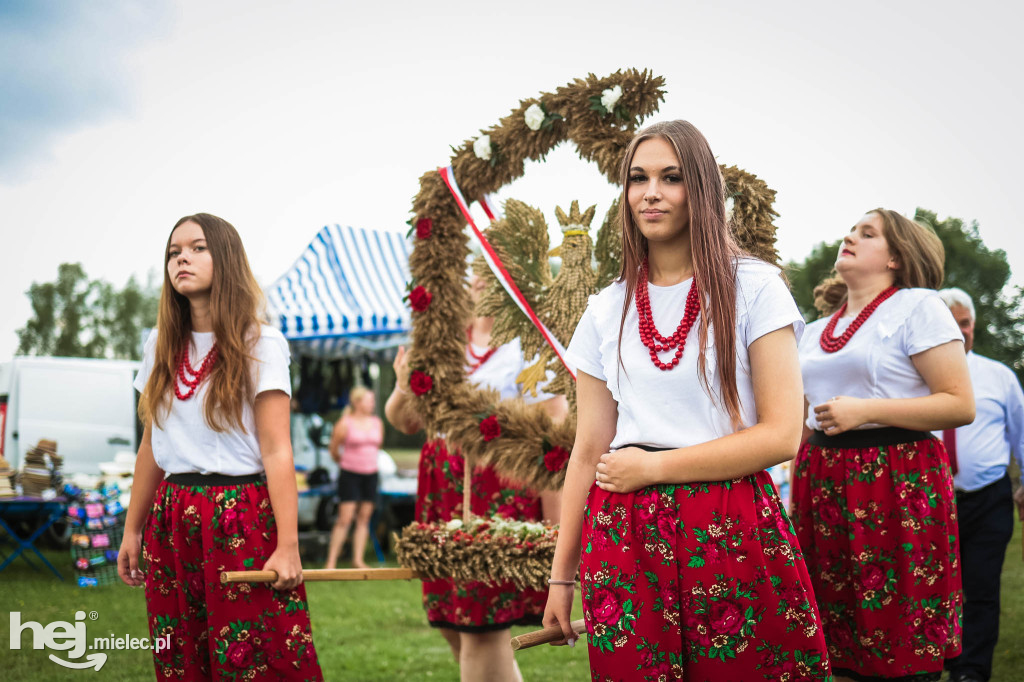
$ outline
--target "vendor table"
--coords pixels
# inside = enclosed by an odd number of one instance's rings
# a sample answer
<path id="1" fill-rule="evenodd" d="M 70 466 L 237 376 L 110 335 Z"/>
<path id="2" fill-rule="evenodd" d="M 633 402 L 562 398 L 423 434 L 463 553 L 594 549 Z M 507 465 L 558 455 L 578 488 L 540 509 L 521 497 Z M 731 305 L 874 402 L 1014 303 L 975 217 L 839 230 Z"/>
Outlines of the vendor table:
<path id="1" fill-rule="evenodd" d="M 65 515 L 67 506 L 65 498 L 59 497 L 48 500 L 25 497 L 14 497 L 10 498 L 0 498 L 0 526 L 12 540 L 15 547 L 13 553 L 5 558 L 0 565 L 0 572 L 6 569 L 19 555 L 37 571 L 41 569 L 31 561 L 25 551 L 30 549 L 54 575 L 63 580 L 60 572 L 35 548 L 35 543 L 46 530 Z M 39 519 L 42 523 L 27 537 L 20 537 L 8 523 L 20 519 Z"/>

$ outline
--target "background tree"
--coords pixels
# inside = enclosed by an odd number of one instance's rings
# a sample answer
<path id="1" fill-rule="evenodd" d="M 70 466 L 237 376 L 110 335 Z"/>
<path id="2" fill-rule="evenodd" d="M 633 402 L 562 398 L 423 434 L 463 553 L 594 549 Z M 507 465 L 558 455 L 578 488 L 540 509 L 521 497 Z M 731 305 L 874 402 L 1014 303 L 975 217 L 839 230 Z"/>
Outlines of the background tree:
<path id="1" fill-rule="evenodd" d="M 1011 271 L 1004 251 L 988 249 L 980 238 L 978 222 L 972 221 L 968 226 L 959 218 L 950 218 L 940 221 L 934 212 L 918 207 L 914 219 L 933 228 L 945 247 L 945 286 L 959 287 L 973 297 L 977 319 L 974 347 L 981 354 L 1003 362 L 1015 370 L 1020 380 L 1024 381 L 1024 288 L 1008 286 Z M 808 321 L 816 319 L 821 315 L 813 306 L 813 288 L 832 272 L 841 240 L 828 243 L 822 242 L 815 246 L 804 261 L 787 263 L 786 269 L 797 304 Z"/>
<path id="2" fill-rule="evenodd" d="M 785 265 L 786 274 L 790 282 L 792 293 L 801 312 L 807 321 L 812 321 L 820 317 L 820 312 L 814 307 L 813 292 L 814 288 L 825 279 L 832 274 L 842 239 L 831 242 L 821 242 L 814 246 L 810 254 L 801 262 L 791 261 Z"/>
<path id="3" fill-rule="evenodd" d="M 18 354 L 100 358 L 141 359 L 141 330 L 155 326 L 159 291 L 153 283 L 153 277 L 142 287 L 133 275 L 121 290 L 102 280 L 90 280 L 80 263 L 64 263 L 59 266 L 56 282 L 34 283 L 26 293 L 30 299 L 33 315 L 17 333 L 19 337 Z"/>

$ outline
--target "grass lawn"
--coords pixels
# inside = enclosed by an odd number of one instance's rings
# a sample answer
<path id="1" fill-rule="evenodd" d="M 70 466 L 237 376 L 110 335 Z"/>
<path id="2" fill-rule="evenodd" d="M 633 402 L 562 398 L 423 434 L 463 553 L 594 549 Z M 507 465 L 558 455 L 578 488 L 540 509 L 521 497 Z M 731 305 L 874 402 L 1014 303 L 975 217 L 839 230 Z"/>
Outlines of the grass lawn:
<path id="1" fill-rule="evenodd" d="M 419 599 L 418 581 L 361 583 L 313 583 L 308 586 L 316 647 L 326 679 L 362 681 L 388 680 L 458 680 L 458 671 L 443 640 L 426 625 Z M 88 639 L 110 635 L 140 637 L 147 633 L 143 591 L 120 585 L 92 588 L 75 587 L 67 552 L 47 552 L 47 557 L 62 570 L 67 580 L 62 583 L 48 573 L 35 573 L 20 557 L 0 575 L 0 603 L 8 613 L 0 613 L 0 677 L 7 682 L 19 680 L 82 680 L 87 673 L 62 668 L 48 660 L 46 650 L 32 650 L 28 631 L 23 636 L 21 650 L 9 650 L 9 612 L 20 611 L 22 622 L 31 620 L 46 624 L 54 620 L 73 621 L 75 611 L 96 612 L 96 621 L 86 621 Z M 1007 555 L 1003 576 L 1001 636 L 997 649 L 993 681 L 1024 680 L 1024 565 L 1021 555 L 1021 526 L 1018 521 Z M 589 680 L 586 650 L 582 645 L 572 649 L 542 646 L 516 654 L 525 680 Z M 151 655 L 145 651 L 109 651 L 107 662 L 99 673 L 88 674 L 88 679 L 133 680 L 153 679 Z M 514 635 L 528 629 L 517 628 Z"/>

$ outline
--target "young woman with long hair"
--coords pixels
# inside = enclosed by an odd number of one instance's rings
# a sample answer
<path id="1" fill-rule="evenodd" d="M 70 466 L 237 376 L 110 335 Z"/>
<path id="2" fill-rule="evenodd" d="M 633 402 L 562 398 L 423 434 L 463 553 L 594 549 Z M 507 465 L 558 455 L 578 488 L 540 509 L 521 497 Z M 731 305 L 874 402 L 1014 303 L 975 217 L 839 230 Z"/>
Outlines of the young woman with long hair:
<path id="1" fill-rule="evenodd" d="M 734 243 L 727 223 L 723 179 L 707 141 L 691 123 L 673 120 L 642 129 L 628 147 L 622 165 L 623 264 L 619 279 L 592 298 L 573 336 L 568 353 L 578 369 L 578 427 L 563 490 L 562 516 L 543 624 L 561 627 L 569 644 L 575 643 L 569 616 L 579 569 L 593 680 L 830 680 L 828 660 L 810 583 L 792 528 L 765 468 L 794 457 L 799 443 L 802 393 L 796 343 L 804 324 L 778 268 L 745 255 Z"/>
<path id="2" fill-rule="evenodd" d="M 460 584 L 449 578 L 423 581 L 423 603 L 429 623 L 446 639 L 460 668 L 460 678 L 465 681 L 514 682 L 522 679 L 509 643 L 511 625 L 539 624 L 544 605 L 545 592 L 533 589 L 519 590 L 511 582 L 494 585 L 479 581 Z M 518 397 L 541 406 L 553 419 L 564 419 L 568 409 L 565 398 L 538 391 L 537 396 L 523 394 L 515 379 L 528 365 L 517 341 L 494 348 L 489 347 L 494 318 L 477 317 L 467 321 L 466 366 L 469 382 L 498 391 L 502 400 Z M 446 522 L 463 516 L 464 460 L 456 449 L 450 450 L 444 438 L 435 434 L 426 441 L 420 455 L 416 510 L 416 520 L 427 523 Z M 534 521 L 558 519 L 560 495 L 556 492 L 539 493 L 499 475 L 492 466 L 477 466 L 471 474 L 470 513 L 483 517 L 500 516 L 510 520 Z M 423 428 L 418 415 L 411 408 L 410 371 L 404 349 L 400 349 L 394 363 L 397 383 L 385 406 L 385 417 L 400 430 L 411 435 Z M 475 303 L 485 284 L 480 278 L 470 276 L 470 294 Z"/>
<path id="3" fill-rule="evenodd" d="M 383 422 L 375 413 L 375 394 L 366 386 L 356 386 L 350 391 L 349 403 L 333 427 L 329 447 L 330 455 L 339 465 L 338 489 L 339 507 L 336 522 L 332 529 L 325 568 L 335 568 L 350 527 L 355 519 L 352 547 L 354 568 L 366 568 L 364 554 L 370 531 L 370 523 L 378 493 L 378 454 L 383 441 Z"/>
<path id="4" fill-rule="evenodd" d="M 236 228 L 218 217 L 201 213 L 180 219 L 170 233 L 164 255 L 165 269 L 156 328 L 145 344 L 144 361 L 134 386 L 141 392 L 139 410 L 144 428 L 118 562 L 119 575 L 127 585 L 144 586 L 152 637 L 170 635 L 171 648 L 153 652 L 157 679 L 322 679 L 313 644 L 297 540 L 297 495 L 289 431 L 289 349 L 279 331 L 261 324 L 262 293 L 250 268 Z M 220 584 L 222 570 L 276 570 L 275 584 Z"/>
<path id="5" fill-rule="evenodd" d="M 973 421 L 975 406 L 960 329 L 934 289 L 942 283 L 944 250 L 933 231 L 891 210 L 878 208 L 861 217 L 844 238 L 834 267 L 839 275 L 816 288 L 816 305 L 829 315 L 809 325 L 799 348 L 806 403 L 805 441 L 794 468 L 793 505 L 795 526 L 812 578 L 835 673 L 845 680 L 939 680 L 945 660 L 959 653 L 962 600 L 953 482 L 944 447 L 929 431 L 953 428 Z"/>

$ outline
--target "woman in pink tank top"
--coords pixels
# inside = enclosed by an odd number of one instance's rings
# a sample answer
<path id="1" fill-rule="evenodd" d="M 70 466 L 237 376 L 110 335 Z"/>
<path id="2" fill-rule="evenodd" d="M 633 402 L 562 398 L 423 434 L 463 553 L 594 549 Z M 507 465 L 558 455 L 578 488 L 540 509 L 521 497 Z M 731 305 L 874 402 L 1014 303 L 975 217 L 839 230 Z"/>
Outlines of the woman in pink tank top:
<path id="1" fill-rule="evenodd" d="M 330 538 L 326 568 L 335 568 L 354 517 L 356 523 L 353 535 L 353 567 L 366 568 L 363 558 L 370 530 L 369 525 L 377 495 L 378 483 L 378 453 L 383 440 L 383 422 L 375 413 L 375 395 L 367 387 L 357 386 L 350 393 L 349 404 L 333 428 L 329 448 L 332 458 L 339 464 L 338 493 L 340 503 L 337 519 Z"/>

